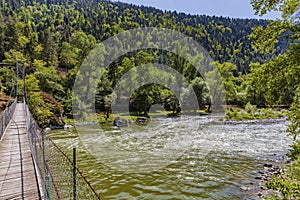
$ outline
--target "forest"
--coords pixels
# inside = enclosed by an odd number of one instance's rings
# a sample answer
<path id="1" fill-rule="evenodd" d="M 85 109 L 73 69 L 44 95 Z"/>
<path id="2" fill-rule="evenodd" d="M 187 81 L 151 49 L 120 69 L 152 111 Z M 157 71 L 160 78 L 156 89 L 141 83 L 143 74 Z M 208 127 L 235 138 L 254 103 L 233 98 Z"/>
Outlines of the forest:
<path id="1" fill-rule="evenodd" d="M 34 1 L 14 0 L 14 1 L 1 1 L 1 12 L 0 17 L 1 23 L 0 46 L 1 44 L 0 61 L 11 63 L 23 63 L 26 70 L 26 88 L 32 112 L 41 126 L 57 123 L 56 115 L 62 114 L 71 117 L 72 90 L 77 72 L 84 59 L 96 45 L 114 35 L 133 28 L 150 27 L 157 27 L 175 30 L 185 34 L 200 43 L 211 56 L 222 75 L 225 82 L 227 103 L 244 107 L 249 102 L 260 107 L 264 107 L 268 105 L 290 105 L 293 96 L 292 92 L 283 90 L 286 94 L 279 94 L 282 98 L 274 100 L 267 97 L 269 92 L 258 86 L 258 82 L 251 77 L 251 72 L 266 61 L 286 51 L 289 39 L 285 38 L 271 38 L 275 41 L 273 50 L 261 52 L 252 47 L 253 29 L 257 27 L 265 28 L 272 21 L 251 19 L 235 19 L 211 16 L 196 16 L 182 13 L 163 11 L 149 7 L 130 5 L 118 2 L 81 0 L 77 1 Z M 183 62 L 175 55 L 168 52 L 160 52 L 156 50 L 144 49 L 124 55 L 110 65 L 106 73 L 106 79 L 99 82 L 96 98 L 96 109 L 100 112 L 106 112 L 109 116 L 111 102 L 114 97 L 112 91 L 119 78 L 130 69 L 136 66 L 150 62 L 157 62 L 171 66 L 181 73 L 185 72 L 188 79 L 195 90 L 199 91 L 197 96 L 200 108 L 205 109 L 209 108 L 210 101 L 208 91 L 203 80 L 189 67 L 187 62 Z M 167 88 L 162 88 L 156 85 L 149 85 L 149 87 L 143 88 L 133 94 L 130 106 L 132 111 L 138 114 L 147 116 L 151 105 L 162 104 L 165 109 L 176 111 L 179 106 L 173 93 Z M 14 78 L 13 69 L 2 68 L 0 73 L 2 86 L 1 92 L 8 95 L 14 84 Z"/>
<path id="2" fill-rule="evenodd" d="M 31 112 L 41 127 L 65 124 L 58 116 L 72 118 L 72 112 L 73 88 L 77 73 L 85 59 L 98 44 L 115 35 L 136 28 L 154 27 L 175 30 L 194 39 L 208 52 L 221 76 L 226 92 L 226 104 L 246 109 L 249 114 L 256 108 L 289 108 L 287 116 L 291 123 L 287 129 L 295 140 L 291 156 L 296 162 L 284 179 L 279 178 L 269 184 L 269 186 L 280 191 L 287 197 L 299 195 L 299 181 L 285 181 L 299 178 L 299 163 L 300 142 L 296 139 L 300 132 L 300 83 L 299 79 L 300 71 L 300 46 L 299 42 L 300 32 L 299 21 L 295 20 L 294 13 L 300 8 L 298 0 L 273 1 L 263 0 L 251 0 L 251 4 L 258 15 L 263 15 L 272 10 L 276 10 L 282 12 L 282 19 L 278 20 L 236 19 L 225 17 L 198 15 L 159 10 L 155 8 L 101 0 L 0 0 L 0 61 L 4 63 L 20 63 L 24 68 L 26 74 L 25 84 L 20 75 L 19 83 L 20 95 L 25 88 Z M 158 63 L 170 66 L 185 77 L 196 92 L 199 108 L 211 113 L 211 97 L 207 86 L 201 74 L 197 73 L 190 63 L 174 53 L 152 48 L 133 51 L 119 57 L 103 72 L 104 76 L 97 82 L 95 99 L 97 112 L 104 114 L 106 121 L 110 118 L 112 101 L 118 101 L 121 97 L 115 96 L 113 90 L 123 75 L 137 66 L 149 63 Z M 134 115 L 147 117 L 151 106 L 158 104 L 175 115 L 180 114 L 180 104 L 173 91 L 169 88 L 155 84 L 148 84 L 138 89 L 130 96 L 124 98 L 130 98 L 130 110 Z M 1 97 L 10 96 L 15 87 L 15 72 L 13 68 L 0 67 L 0 75 Z M 165 74 L 161 74 L 153 69 L 149 68 L 147 73 L 157 74 L 170 82 L 174 82 L 176 78 Z M 236 117 L 237 112 L 229 109 L 226 114 L 231 118 Z M 152 40 L 146 35 L 141 35 L 147 41 Z M 109 52 L 117 51 L 117 47 L 112 47 Z M 186 47 L 177 47 L 178 52 Z M 187 94 L 181 98 L 190 98 Z M 110 59 L 104 56 L 103 61 Z M 83 115 L 83 113 L 73 113 L 74 114 Z M 208 74 L 208 78 L 214 74 Z"/>

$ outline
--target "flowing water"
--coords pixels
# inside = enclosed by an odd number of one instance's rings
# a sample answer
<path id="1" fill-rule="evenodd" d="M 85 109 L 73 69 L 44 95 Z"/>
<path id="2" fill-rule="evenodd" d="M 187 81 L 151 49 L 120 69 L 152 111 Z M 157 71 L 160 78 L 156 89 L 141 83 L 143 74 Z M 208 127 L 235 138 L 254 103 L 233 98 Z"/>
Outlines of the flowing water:
<path id="1" fill-rule="evenodd" d="M 155 118 L 148 124 L 143 126 L 133 125 L 119 129 L 108 124 L 100 127 L 88 126 L 79 128 L 77 132 L 73 130 L 62 130 L 49 133 L 52 138 L 65 151 L 71 153 L 73 146 L 77 147 L 78 166 L 95 188 L 101 195 L 103 199 L 240 199 L 257 199 L 260 180 L 255 179 L 258 171 L 264 169 L 264 164 L 268 163 L 279 165 L 285 161 L 285 156 L 292 141 L 285 132 L 287 122 L 247 124 L 228 124 L 214 123 L 211 117 L 196 117 L 166 118 Z"/>

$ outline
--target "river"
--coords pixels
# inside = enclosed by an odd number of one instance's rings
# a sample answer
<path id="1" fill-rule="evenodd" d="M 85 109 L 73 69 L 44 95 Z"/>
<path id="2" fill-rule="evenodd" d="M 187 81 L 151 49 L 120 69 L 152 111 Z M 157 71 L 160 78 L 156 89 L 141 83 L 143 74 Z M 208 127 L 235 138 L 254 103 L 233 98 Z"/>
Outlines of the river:
<path id="1" fill-rule="evenodd" d="M 285 133 L 287 122 L 267 123 L 222 124 L 207 116 L 195 117 L 167 118 L 155 118 L 148 124 L 143 126 L 133 125 L 122 128 L 117 128 L 110 125 L 103 125 L 99 128 L 92 126 L 81 127 L 77 133 L 74 129 L 53 131 L 48 134 L 62 149 L 70 154 L 74 145 L 77 147 L 78 166 L 84 173 L 103 199 L 231 199 L 258 199 L 259 185 L 261 181 L 256 179 L 258 172 L 264 169 L 264 164 L 282 165 L 286 159 L 286 154 L 292 141 Z"/>

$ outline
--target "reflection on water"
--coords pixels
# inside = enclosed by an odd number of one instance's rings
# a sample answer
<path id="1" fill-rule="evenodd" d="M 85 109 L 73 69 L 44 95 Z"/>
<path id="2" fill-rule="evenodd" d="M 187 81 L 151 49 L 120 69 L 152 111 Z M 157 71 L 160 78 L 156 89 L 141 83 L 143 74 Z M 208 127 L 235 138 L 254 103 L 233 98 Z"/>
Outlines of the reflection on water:
<path id="1" fill-rule="evenodd" d="M 265 163 L 274 162 L 280 163 L 284 161 L 286 152 L 291 141 L 285 134 L 286 123 L 224 125 L 209 123 L 210 119 L 203 117 L 186 117 L 180 118 L 155 119 L 148 126 L 133 126 L 117 129 L 107 125 L 98 130 L 94 127 L 84 127 L 83 133 L 80 129 L 80 137 L 72 130 L 55 131 L 50 133 L 51 137 L 69 153 L 75 144 L 78 149 L 78 165 L 104 199 L 256 199 L 254 193 L 258 183 L 254 178 L 256 171 L 262 168 Z M 246 186 L 249 190 L 241 189 L 241 186 Z"/>

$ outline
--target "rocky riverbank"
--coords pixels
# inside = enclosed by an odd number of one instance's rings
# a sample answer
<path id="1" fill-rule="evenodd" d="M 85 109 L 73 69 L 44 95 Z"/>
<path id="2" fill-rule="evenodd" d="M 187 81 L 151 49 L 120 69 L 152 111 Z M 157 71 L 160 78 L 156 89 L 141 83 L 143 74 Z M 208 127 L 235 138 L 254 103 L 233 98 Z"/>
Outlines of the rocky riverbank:
<path id="1" fill-rule="evenodd" d="M 273 175 L 274 176 L 282 175 L 284 174 L 284 170 L 282 166 L 275 164 L 267 163 L 263 165 L 261 169 L 254 172 L 253 176 L 253 180 L 246 184 L 242 186 L 241 185 L 241 189 L 247 193 L 250 193 L 251 198 L 249 199 L 257 200 L 267 198 L 275 195 L 277 197 L 281 197 L 281 194 L 277 191 L 272 190 L 267 188 L 266 182 L 272 180 Z"/>

